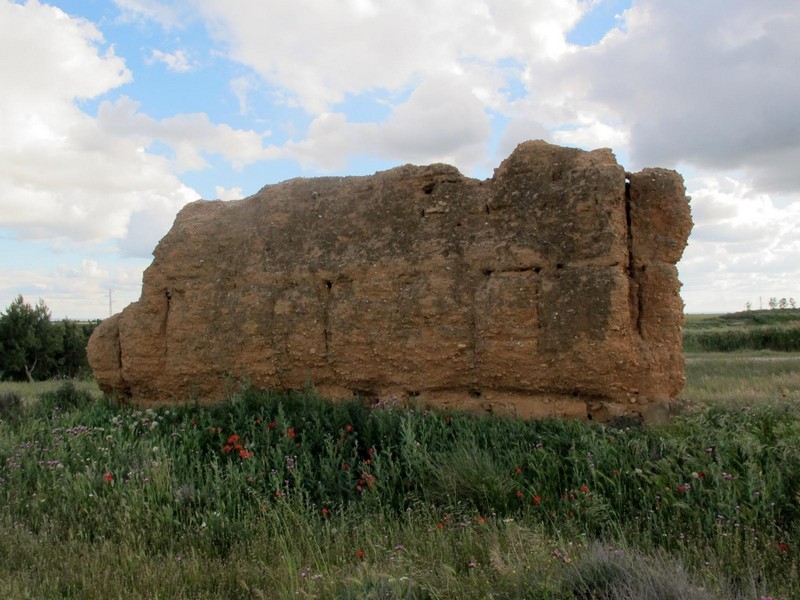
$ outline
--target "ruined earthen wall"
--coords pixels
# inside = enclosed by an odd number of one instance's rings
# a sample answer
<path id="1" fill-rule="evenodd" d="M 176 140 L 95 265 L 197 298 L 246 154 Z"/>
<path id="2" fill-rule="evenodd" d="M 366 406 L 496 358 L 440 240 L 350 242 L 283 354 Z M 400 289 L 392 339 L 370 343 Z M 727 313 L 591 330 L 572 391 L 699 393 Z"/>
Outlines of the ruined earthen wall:
<path id="1" fill-rule="evenodd" d="M 187 399 L 220 400 L 231 383 L 247 378 L 254 386 L 282 390 L 314 385 L 328 397 L 410 398 L 433 406 L 508 412 L 525 417 L 578 416 L 604 420 L 618 414 L 640 414 L 648 418 L 663 416 L 683 385 L 682 310 L 676 268 L 692 224 L 681 176 L 671 170 L 651 169 L 627 175 L 609 150 L 588 152 L 529 141 L 519 146 L 488 181 L 469 180 L 451 166 L 401 167 L 367 177 L 298 179 L 267 187 L 241 202 L 199 201 L 186 206 L 154 252 L 155 259 L 145 273 L 141 299 L 101 324 L 89 342 L 89 359 L 100 386 L 144 406 Z"/>

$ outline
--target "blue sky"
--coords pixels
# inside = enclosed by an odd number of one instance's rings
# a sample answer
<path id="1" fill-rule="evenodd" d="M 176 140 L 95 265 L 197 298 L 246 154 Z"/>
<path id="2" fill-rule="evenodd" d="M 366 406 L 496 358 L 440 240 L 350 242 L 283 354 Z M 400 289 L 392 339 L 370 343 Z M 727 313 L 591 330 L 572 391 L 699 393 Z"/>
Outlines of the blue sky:
<path id="1" fill-rule="evenodd" d="M 0 87 L 0 258 L 0 311 L 20 293 L 31 303 L 42 297 L 56 318 L 107 317 L 110 289 L 115 313 L 139 297 L 142 273 L 152 259 L 151 252 L 184 204 L 199 198 L 241 199 L 268 184 L 299 176 L 370 173 L 405 163 L 449 162 L 472 177 L 486 178 L 518 142 L 534 138 L 584 148 L 611 147 L 629 171 L 651 166 L 675 168 L 685 176 L 696 226 L 679 267 L 688 312 L 739 310 L 772 296 L 800 298 L 800 117 L 800 79 L 795 74 L 800 51 L 800 15 L 795 0 L 754 3 L 747 0 L 439 0 L 399 3 L 382 0 L 181 0 L 170 2 L 155 0 L 0 0 Z"/>

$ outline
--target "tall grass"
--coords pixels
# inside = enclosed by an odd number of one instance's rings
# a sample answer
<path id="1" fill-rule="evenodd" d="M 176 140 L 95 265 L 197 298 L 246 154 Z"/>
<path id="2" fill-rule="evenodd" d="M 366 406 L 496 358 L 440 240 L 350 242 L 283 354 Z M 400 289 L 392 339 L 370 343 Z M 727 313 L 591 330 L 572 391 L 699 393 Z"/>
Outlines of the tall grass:
<path id="1" fill-rule="evenodd" d="M 795 403 L 750 408 L 710 408 L 693 412 L 665 426 L 616 429 L 574 421 L 526 421 L 323 402 L 311 392 L 286 396 L 246 390 L 214 409 L 190 406 L 141 411 L 98 400 L 73 387 L 63 387 L 0 423 L 0 551 L 0 578 L 11 597 L 267 597 L 481 598 L 485 597 L 574 598 L 633 597 L 648 585 L 662 591 L 670 581 L 688 596 L 702 589 L 707 597 L 800 597 L 796 540 L 800 521 L 800 411 Z"/>
<path id="2" fill-rule="evenodd" d="M 735 329 L 686 330 L 683 334 L 683 347 L 685 352 L 723 352 L 769 350 L 785 352 L 795 352 L 800 351 L 800 327 L 796 324 L 789 325 L 754 327 Z"/>

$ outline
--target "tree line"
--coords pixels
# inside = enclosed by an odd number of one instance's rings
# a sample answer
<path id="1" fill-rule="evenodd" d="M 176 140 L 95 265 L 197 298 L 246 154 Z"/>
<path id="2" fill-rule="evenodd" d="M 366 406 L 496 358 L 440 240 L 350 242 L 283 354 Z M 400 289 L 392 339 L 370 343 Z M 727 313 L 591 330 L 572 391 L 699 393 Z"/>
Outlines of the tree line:
<path id="1" fill-rule="evenodd" d="M 25 302 L 21 294 L 0 315 L 0 380 L 31 381 L 63 377 L 68 378 L 88 376 L 90 372 L 86 351 L 89 337 L 100 321 L 80 322 L 67 319 L 53 322 L 49 309 L 41 299 L 33 306 Z"/>

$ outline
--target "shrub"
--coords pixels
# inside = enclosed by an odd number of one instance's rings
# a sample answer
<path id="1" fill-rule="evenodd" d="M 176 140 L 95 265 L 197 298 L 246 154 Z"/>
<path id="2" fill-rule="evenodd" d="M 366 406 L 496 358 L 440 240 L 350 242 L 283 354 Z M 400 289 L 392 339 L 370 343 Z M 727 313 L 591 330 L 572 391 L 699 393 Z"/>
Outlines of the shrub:
<path id="1" fill-rule="evenodd" d="M 22 410 L 22 398 L 18 393 L 11 391 L 8 391 L 0 393 L 0 419 L 15 422 L 19 421 Z"/>

